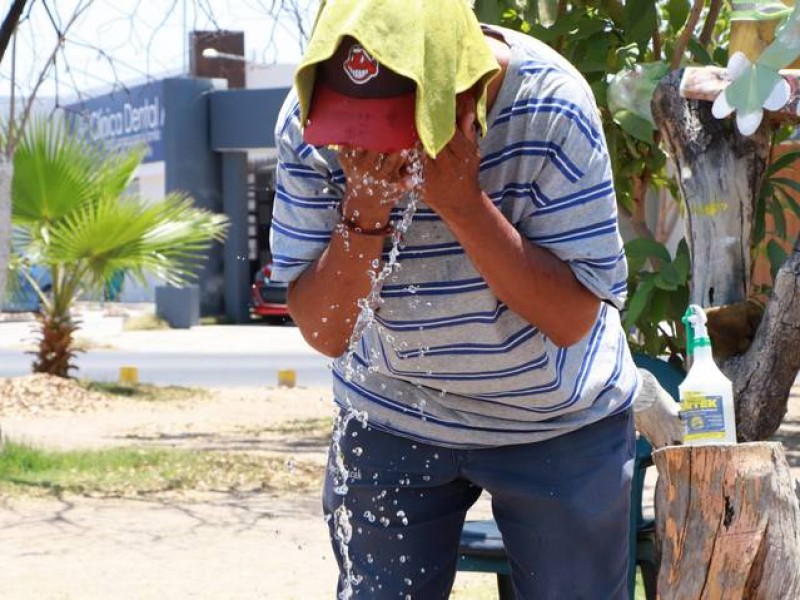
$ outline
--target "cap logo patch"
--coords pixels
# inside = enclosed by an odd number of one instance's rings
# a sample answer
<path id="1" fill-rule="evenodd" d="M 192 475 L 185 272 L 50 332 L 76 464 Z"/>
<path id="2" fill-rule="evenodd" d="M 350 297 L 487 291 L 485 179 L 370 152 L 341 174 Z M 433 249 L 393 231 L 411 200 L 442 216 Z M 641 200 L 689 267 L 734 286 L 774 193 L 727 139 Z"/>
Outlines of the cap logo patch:
<path id="1" fill-rule="evenodd" d="M 360 44 L 355 44 L 350 47 L 347 59 L 344 61 L 343 66 L 345 72 L 352 82 L 358 85 L 362 85 L 375 77 L 379 74 L 379 64 Z"/>

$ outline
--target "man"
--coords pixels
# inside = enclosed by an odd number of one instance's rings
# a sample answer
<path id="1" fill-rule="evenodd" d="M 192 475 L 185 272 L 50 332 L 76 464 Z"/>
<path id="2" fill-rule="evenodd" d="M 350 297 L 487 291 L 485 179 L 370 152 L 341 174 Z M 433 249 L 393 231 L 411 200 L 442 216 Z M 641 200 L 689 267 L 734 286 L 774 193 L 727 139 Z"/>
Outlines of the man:
<path id="1" fill-rule="evenodd" d="M 499 28 L 480 27 L 464 0 L 331 0 L 323 4 L 307 51 L 277 125 L 278 185 L 272 231 L 274 278 L 290 281 L 288 308 L 308 343 L 333 358 L 334 395 L 348 430 L 335 433 L 323 502 L 341 571 L 338 597 L 447 599 L 456 570 L 458 541 L 466 512 L 484 489 L 491 494 L 493 512 L 509 555 L 517 598 L 625 598 L 627 593 L 629 495 L 634 446 L 630 406 L 639 384 L 617 313 L 624 303 L 626 268 L 618 232 L 611 172 L 601 125 L 588 86 L 566 61 L 533 38 Z M 400 218 L 419 199 L 410 225 L 399 236 Z M 392 242 L 402 237 L 395 270 L 383 268 L 394 260 Z"/>

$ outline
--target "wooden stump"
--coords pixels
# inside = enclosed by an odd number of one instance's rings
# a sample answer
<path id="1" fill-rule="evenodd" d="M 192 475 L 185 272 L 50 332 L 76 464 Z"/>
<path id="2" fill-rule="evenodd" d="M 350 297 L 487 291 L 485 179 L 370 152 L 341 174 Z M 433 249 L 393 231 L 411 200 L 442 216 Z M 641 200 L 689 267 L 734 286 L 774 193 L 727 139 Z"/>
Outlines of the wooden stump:
<path id="1" fill-rule="evenodd" d="M 655 451 L 653 455 L 659 474 L 655 501 L 660 563 L 658 581 L 658 597 L 663 600 L 742 600 L 794 600 L 800 598 L 800 507 L 782 445 L 774 442 L 757 442 L 736 445 L 716 446 L 671 446 Z"/>

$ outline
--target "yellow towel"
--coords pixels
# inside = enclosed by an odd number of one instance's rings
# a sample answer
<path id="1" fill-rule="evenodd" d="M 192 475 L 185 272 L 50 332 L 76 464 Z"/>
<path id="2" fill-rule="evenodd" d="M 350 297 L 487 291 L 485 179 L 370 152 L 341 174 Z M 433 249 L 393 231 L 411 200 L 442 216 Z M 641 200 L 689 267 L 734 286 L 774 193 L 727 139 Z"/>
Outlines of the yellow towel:
<path id="1" fill-rule="evenodd" d="M 413 80 L 417 84 L 416 107 L 416 125 L 418 134 L 427 153 L 434 158 L 451 138 L 455 130 L 455 96 L 481 82 L 481 93 L 478 99 L 477 118 L 484 135 L 486 131 L 486 88 L 500 68 L 481 31 L 479 23 L 466 0 L 322 0 L 315 27 L 305 54 L 295 74 L 295 82 L 301 109 L 301 122 L 306 123 L 313 89 L 316 64 L 332 56 L 343 37 L 348 35 L 358 40 L 377 61 L 397 73 Z"/>

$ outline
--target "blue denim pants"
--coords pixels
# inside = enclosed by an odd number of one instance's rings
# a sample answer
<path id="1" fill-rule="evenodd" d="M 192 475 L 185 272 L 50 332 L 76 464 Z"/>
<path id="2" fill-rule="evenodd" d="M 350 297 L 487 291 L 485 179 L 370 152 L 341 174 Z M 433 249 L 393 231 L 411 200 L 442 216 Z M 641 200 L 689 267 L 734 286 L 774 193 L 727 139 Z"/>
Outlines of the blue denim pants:
<path id="1" fill-rule="evenodd" d="M 484 490 L 490 492 L 492 510 L 510 559 L 513 586 L 517 600 L 621 600 L 627 598 L 630 492 L 635 445 L 631 410 L 571 433 L 544 442 L 484 449 L 461 450 L 428 445 L 352 422 L 341 439 L 341 455 L 350 473 L 346 495 L 338 494 L 334 452 L 330 453 L 323 502 L 340 571 L 339 594 L 344 586 L 346 574 L 358 582 L 351 587 L 354 598 L 422 600 L 448 599 L 456 572 L 459 540 L 466 512 Z M 352 531 L 345 558 L 334 533 L 339 524 L 331 515 L 345 506 Z"/>

